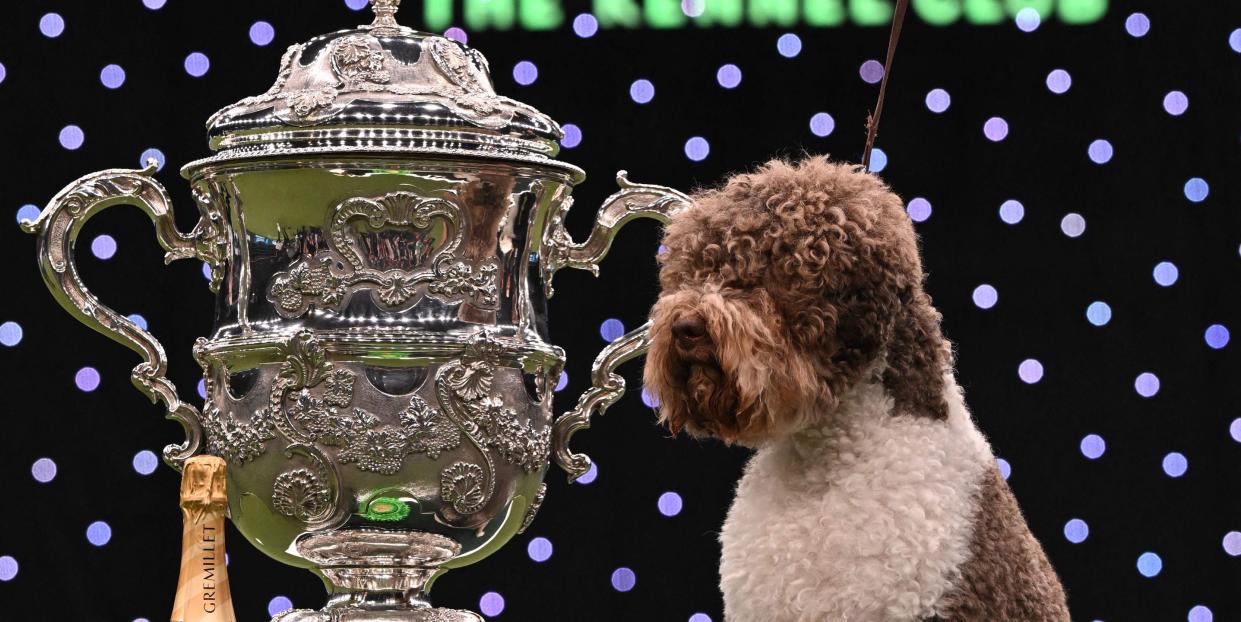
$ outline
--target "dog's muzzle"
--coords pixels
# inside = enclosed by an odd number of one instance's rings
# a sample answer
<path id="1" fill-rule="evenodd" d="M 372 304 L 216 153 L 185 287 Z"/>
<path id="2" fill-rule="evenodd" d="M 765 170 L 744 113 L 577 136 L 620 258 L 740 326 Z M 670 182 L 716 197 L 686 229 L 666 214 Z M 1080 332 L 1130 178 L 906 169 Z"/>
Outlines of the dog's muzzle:
<path id="1" fill-rule="evenodd" d="M 713 344 L 704 319 L 697 311 L 682 315 L 672 322 L 671 328 L 678 357 L 688 364 L 702 364 L 713 363 L 715 358 Z"/>

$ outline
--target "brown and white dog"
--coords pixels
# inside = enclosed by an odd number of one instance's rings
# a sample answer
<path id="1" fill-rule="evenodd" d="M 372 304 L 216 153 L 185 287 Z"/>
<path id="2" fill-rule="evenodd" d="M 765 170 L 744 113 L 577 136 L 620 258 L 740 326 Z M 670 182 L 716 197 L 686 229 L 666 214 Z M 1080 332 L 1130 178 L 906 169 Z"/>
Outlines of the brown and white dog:
<path id="1" fill-rule="evenodd" d="M 1032 536 L 982 434 L 973 423 L 953 374 L 951 347 L 940 332 L 940 316 L 925 293 L 917 236 L 899 198 L 882 181 L 856 167 L 816 157 L 794 164 L 774 160 L 752 174 L 734 175 L 723 188 L 697 193 L 692 207 L 667 225 L 661 260 L 661 294 L 652 311 L 652 342 L 645 369 L 645 385 L 661 399 L 661 418 L 671 430 L 715 437 L 758 449 L 747 466 L 722 531 L 721 583 L 727 621 L 736 622 L 913 620 L 1068 621 L 1065 594 L 1039 543 Z"/>

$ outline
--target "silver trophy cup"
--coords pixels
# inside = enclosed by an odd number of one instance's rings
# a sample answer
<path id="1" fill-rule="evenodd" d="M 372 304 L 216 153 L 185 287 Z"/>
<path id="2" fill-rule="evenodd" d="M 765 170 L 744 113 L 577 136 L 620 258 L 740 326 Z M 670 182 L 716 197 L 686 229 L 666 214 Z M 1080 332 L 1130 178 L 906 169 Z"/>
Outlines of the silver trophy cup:
<path id="1" fill-rule="evenodd" d="M 384 622 L 480 619 L 471 612 L 432 608 L 426 588 L 435 575 L 487 557 L 530 524 L 542 502 L 550 455 L 574 478 L 588 470 L 589 459 L 568 449 L 568 438 L 624 392 L 614 368 L 646 351 L 645 326 L 608 345 L 595 362 L 591 387 L 574 410 L 553 421 L 551 395 L 564 363 L 564 350 L 548 342 L 546 303 L 554 273 L 562 267 L 596 270 L 619 227 L 638 216 L 663 220 L 689 204 L 686 196 L 669 188 L 629 183 L 621 172 L 619 191 L 604 202 L 588 241 L 575 244 L 563 226 L 573 186 L 585 177 L 580 169 L 556 160 L 560 126 L 532 107 L 495 94 L 484 56 L 456 41 L 399 26 L 394 18 L 400 0 L 372 0 L 375 23 L 322 36 L 288 49 L 274 87 L 217 112 L 207 123 L 213 156 L 183 167 L 202 218 L 191 233 L 177 231 L 167 193 L 153 177 L 154 170 L 106 170 L 81 178 L 60 192 L 25 230 L 39 235 L 39 263 L 47 285 L 60 304 L 80 321 L 141 354 L 132 382 L 185 427 L 187 441 L 165 448 L 164 459 L 175 468 L 204 450 L 228 461 L 230 517 L 251 544 L 284 563 L 311 569 L 329 586 L 325 609 L 284 612 L 278 620 Z M 164 349 L 153 336 L 99 301 L 80 281 L 72 256 L 79 230 L 92 215 L 117 203 L 137 206 L 151 218 L 167 261 L 194 258 L 208 263 L 217 300 L 214 332 L 194 345 L 208 392 L 202 411 L 182 401 L 167 377 Z"/>

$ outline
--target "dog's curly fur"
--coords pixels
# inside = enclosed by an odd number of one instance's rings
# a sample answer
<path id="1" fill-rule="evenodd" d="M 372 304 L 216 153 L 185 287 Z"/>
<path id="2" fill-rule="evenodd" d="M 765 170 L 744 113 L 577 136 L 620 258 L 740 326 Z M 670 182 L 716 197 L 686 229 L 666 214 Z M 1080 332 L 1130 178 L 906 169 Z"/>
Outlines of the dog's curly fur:
<path id="1" fill-rule="evenodd" d="M 652 341 L 645 369 L 645 384 L 660 400 L 661 419 L 673 432 L 682 430 L 760 449 L 742 481 L 723 533 L 722 585 L 729 620 L 872 619 L 996 619 L 977 616 L 1020 613 L 1030 620 L 1068 620 L 1063 592 L 1040 547 L 1030 537 L 1005 483 L 987 479 L 994 463 L 989 447 L 970 421 L 952 374 L 951 348 L 940 332 L 940 317 L 925 292 L 917 237 L 901 201 L 882 181 L 856 167 L 813 156 L 797 164 L 773 160 L 754 173 L 735 175 L 721 188 L 696 193 L 692 206 L 666 227 L 660 274 L 661 294 L 651 313 Z M 977 562 L 995 564 L 994 550 L 1021 557 L 1003 561 L 1010 580 L 989 583 L 1006 587 L 983 594 L 976 588 Z M 772 531 L 771 522 L 818 524 L 824 532 Z M 858 538 L 881 541 L 877 550 L 844 542 Z M 770 499 L 773 490 L 783 490 L 800 502 Z M 799 568 L 798 577 L 786 576 L 783 567 Z M 816 515 L 849 511 L 856 516 Z M 907 547 L 908 559 L 894 560 Z M 833 576 L 804 577 L 819 571 Z"/>

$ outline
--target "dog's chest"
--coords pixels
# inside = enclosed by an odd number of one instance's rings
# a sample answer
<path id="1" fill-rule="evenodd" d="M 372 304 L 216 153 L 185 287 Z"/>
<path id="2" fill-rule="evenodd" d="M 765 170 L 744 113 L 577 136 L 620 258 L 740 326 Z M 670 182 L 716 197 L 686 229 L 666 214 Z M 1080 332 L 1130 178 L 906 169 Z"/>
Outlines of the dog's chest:
<path id="1" fill-rule="evenodd" d="M 892 416 L 885 411 L 861 413 L 848 432 L 834 437 L 811 436 L 761 449 L 747 467 L 722 533 L 721 581 L 728 619 L 734 622 L 813 620 L 917 620 L 934 615 L 937 602 L 950 590 L 968 556 L 977 487 L 990 458 L 989 450 L 961 407 L 947 422 Z"/>

